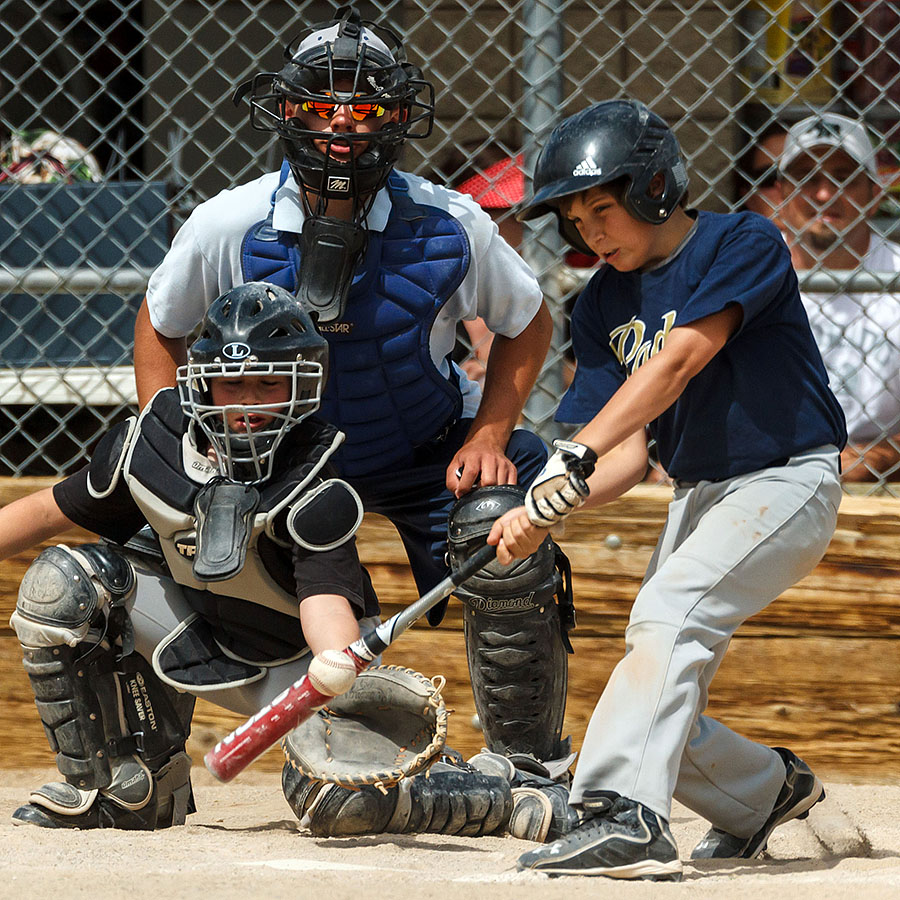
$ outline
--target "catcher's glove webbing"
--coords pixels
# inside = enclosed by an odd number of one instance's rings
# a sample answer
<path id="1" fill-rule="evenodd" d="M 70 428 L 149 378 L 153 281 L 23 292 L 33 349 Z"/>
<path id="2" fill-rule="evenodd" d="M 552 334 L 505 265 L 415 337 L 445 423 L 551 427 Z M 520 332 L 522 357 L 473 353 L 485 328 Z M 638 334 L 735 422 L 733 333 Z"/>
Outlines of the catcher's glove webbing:
<path id="1" fill-rule="evenodd" d="M 395 666 L 380 666 L 361 671 L 349 691 L 329 701 L 328 705 L 287 735 L 281 742 L 286 758 L 293 767 L 312 779 L 357 789 L 370 784 L 384 791 L 404 779 L 427 770 L 440 756 L 446 740 L 449 713 L 441 696 L 445 680 L 441 675 L 430 679 L 411 669 Z"/>

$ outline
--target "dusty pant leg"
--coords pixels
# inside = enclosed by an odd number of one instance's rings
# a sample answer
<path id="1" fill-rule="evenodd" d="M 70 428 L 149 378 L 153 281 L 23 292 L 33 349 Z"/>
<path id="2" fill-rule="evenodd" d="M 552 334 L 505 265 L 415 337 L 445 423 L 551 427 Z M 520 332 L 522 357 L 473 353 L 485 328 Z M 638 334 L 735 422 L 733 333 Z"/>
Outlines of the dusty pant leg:
<path id="1" fill-rule="evenodd" d="M 638 595 L 626 633 L 626 655 L 613 672 L 589 724 L 572 790 L 572 802 L 578 803 L 585 789 L 611 789 L 642 803 L 668 819 L 683 754 L 696 719 L 705 704 L 704 671 L 714 672 L 725 646 L 742 621 L 762 608 L 814 567 L 823 554 L 833 531 L 841 491 L 833 463 L 814 459 L 800 466 L 774 469 L 714 484 L 702 483 L 676 496 L 651 572 Z M 681 790 L 691 806 L 709 816 L 721 806 L 730 806 L 716 821 L 731 820 L 732 829 L 750 830 L 767 815 L 784 774 L 774 763 L 771 751 L 718 726 L 704 730 L 709 746 L 702 755 L 705 779 L 685 780 Z M 699 744 L 690 758 L 701 758 Z"/>

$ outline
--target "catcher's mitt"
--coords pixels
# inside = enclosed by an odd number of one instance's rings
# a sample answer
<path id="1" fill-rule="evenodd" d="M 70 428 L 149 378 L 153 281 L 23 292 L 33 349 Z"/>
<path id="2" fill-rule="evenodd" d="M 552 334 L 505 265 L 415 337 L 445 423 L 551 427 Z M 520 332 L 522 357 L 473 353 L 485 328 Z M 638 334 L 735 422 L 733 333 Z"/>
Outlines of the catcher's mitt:
<path id="1" fill-rule="evenodd" d="M 440 694 L 446 680 L 440 675 L 431 680 L 407 667 L 381 666 L 361 671 L 349 691 L 331 700 L 328 705 L 287 735 L 281 743 L 288 763 L 311 779 L 334 783 L 353 790 L 371 784 L 384 791 L 401 780 L 427 770 L 439 757 L 446 741 L 448 711 Z"/>

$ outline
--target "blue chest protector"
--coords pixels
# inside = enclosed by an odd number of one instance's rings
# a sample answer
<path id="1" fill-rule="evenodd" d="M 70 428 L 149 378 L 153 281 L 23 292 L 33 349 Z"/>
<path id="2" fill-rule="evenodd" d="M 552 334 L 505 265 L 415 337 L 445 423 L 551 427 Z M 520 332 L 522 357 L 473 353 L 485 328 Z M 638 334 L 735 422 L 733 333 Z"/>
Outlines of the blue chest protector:
<path id="1" fill-rule="evenodd" d="M 322 327 L 329 345 L 329 375 L 321 406 L 321 417 L 346 433 L 346 441 L 333 459 L 344 477 L 364 476 L 409 462 L 414 449 L 437 436 L 460 416 L 463 400 L 457 382 L 442 375 L 431 358 L 428 340 L 437 314 L 463 281 L 470 262 L 469 240 L 460 223 L 445 210 L 413 202 L 402 177 L 392 172 L 388 184 L 393 207 L 384 233 L 369 231 L 367 253 L 356 269 L 343 318 Z M 245 281 L 265 281 L 296 292 L 301 256 L 295 235 L 273 229 L 271 210 L 267 219 L 251 228 L 243 239 L 241 257 Z M 281 183 L 287 178 L 287 165 L 282 168 Z"/>

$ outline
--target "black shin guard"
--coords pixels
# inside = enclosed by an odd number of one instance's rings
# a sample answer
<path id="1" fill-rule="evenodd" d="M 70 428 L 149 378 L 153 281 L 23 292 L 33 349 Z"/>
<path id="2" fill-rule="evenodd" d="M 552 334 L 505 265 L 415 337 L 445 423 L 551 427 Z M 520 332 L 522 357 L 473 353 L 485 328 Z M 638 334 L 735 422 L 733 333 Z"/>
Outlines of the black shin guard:
<path id="1" fill-rule="evenodd" d="M 572 652 L 567 633 L 575 624 L 566 556 L 548 538 L 532 556 L 505 567 L 494 561 L 468 580 L 456 593 L 466 606 L 464 617 L 466 648 L 475 702 L 488 748 L 496 753 L 525 753 L 542 760 L 558 759 L 568 754 L 568 742 L 562 740 L 567 684 L 567 652 Z M 522 503 L 524 492 L 512 485 L 481 488 L 460 499 L 449 514 L 449 546 L 451 561 L 461 563 L 482 546 L 495 518 Z"/>
<path id="2" fill-rule="evenodd" d="M 158 679 L 148 661 L 134 652 L 131 624 L 121 600 L 130 592 L 127 564 L 108 547 L 87 544 L 75 552 L 64 547 L 50 548 L 35 561 L 22 585 L 13 622 L 23 647 L 23 662 L 35 694 L 37 708 L 65 783 L 50 783 L 32 794 L 32 801 L 15 812 L 14 819 L 48 827 L 79 827 L 153 828 L 182 823 L 193 807 L 190 783 L 190 760 L 184 752 L 195 698 L 180 694 Z"/>
<path id="3" fill-rule="evenodd" d="M 506 754 L 528 753 L 541 761 L 558 759 L 568 752 L 562 736 L 567 680 L 567 658 L 560 634 L 559 617 L 551 595 L 542 606 L 517 615 L 488 615 L 471 608 L 465 610 L 465 634 L 467 655 L 475 702 L 488 750 Z M 461 594 L 461 599 L 468 604 L 469 599 Z"/>

